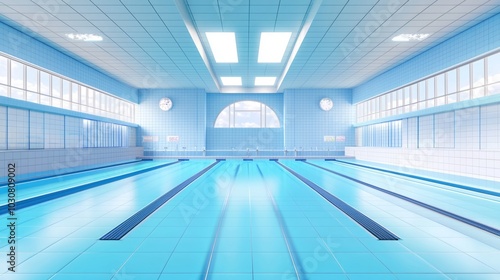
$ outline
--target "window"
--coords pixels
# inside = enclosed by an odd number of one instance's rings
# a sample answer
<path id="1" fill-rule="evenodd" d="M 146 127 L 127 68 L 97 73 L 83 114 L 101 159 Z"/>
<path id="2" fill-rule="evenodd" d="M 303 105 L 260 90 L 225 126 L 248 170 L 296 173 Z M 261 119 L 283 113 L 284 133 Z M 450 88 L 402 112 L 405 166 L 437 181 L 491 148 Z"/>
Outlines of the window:
<path id="1" fill-rule="evenodd" d="M 11 85 L 12 87 L 16 87 L 22 89 L 24 89 L 24 65 L 15 61 L 11 61 Z"/>
<path id="2" fill-rule="evenodd" d="M 487 61 L 488 69 L 488 84 L 492 84 L 498 82 L 500 82 L 500 53 L 498 53 L 489 57 L 488 58 L 488 63 Z"/>
<path id="3" fill-rule="evenodd" d="M 7 58 L 0 56 L 0 84 L 7 84 L 7 76 L 8 78 L 7 72 L 7 68 L 8 62 Z"/>
<path id="4" fill-rule="evenodd" d="M 274 111 L 269 107 L 262 103 L 254 101 L 241 101 L 232 104 L 223 109 L 219 114 L 214 125 L 215 128 L 279 128 L 280 124 L 279 119 Z"/>
<path id="5" fill-rule="evenodd" d="M 83 112 L 128 121 L 134 121 L 134 104 L 130 102 L 125 101 L 106 93 L 95 91 L 80 84 L 64 78 L 57 74 L 52 74 L 39 69 L 35 66 L 29 66 L 14 59 L 10 59 L 0 55 L 0 96 L 3 96 L 49 106 L 57 107 L 79 112 Z"/>

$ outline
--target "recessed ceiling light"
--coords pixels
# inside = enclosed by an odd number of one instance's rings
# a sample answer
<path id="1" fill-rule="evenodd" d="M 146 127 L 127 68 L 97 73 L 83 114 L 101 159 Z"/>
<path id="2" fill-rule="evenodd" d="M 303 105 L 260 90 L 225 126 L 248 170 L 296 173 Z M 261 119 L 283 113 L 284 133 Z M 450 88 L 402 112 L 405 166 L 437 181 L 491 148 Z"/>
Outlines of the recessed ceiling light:
<path id="1" fill-rule="evenodd" d="M 225 86 L 240 86 L 242 85 L 242 81 L 241 77 L 221 77 L 222 84 Z"/>
<path id="2" fill-rule="evenodd" d="M 392 38 L 392 41 L 401 42 L 417 41 L 421 41 L 427 38 L 431 34 L 401 34 Z"/>
<path id="3" fill-rule="evenodd" d="M 258 63 L 281 63 L 283 56 L 289 42 L 291 36 L 291 32 L 262 32 L 261 34 L 258 58 Z"/>
<path id="4" fill-rule="evenodd" d="M 103 37 L 98 35 L 90 34 L 78 34 L 70 33 L 65 35 L 67 36 L 67 37 L 73 40 L 89 42 L 93 42 L 102 41 L 103 39 Z"/>
<path id="5" fill-rule="evenodd" d="M 205 32 L 206 36 L 208 40 L 209 44 L 216 62 L 219 63 L 238 63 L 238 59 L 236 43 L 235 34 L 234 32 Z"/>
<path id="6" fill-rule="evenodd" d="M 277 77 L 256 77 L 255 80 L 255 86 L 273 86 L 275 84 L 276 78 Z"/>

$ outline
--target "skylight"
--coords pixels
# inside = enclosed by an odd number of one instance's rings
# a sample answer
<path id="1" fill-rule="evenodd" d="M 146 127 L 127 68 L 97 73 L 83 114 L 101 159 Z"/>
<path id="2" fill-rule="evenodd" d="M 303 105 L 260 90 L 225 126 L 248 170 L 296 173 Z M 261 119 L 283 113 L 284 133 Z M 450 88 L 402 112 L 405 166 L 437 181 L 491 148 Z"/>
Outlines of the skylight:
<path id="1" fill-rule="evenodd" d="M 392 37 L 392 41 L 399 42 L 421 41 L 427 38 L 431 34 L 402 34 L 398 35 L 393 38 Z"/>
<path id="2" fill-rule="evenodd" d="M 283 56 L 289 42 L 291 36 L 291 32 L 262 32 L 261 34 L 259 50 L 258 57 L 258 63 L 281 63 Z"/>
<path id="3" fill-rule="evenodd" d="M 242 81 L 241 77 L 221 77 L 222 84 L 225 86 L 240 86 L 242 85 Z"/>
<path id="4" fill-rule="evenodd" d="M 78 34 L 70 33 L 65 35 L 70 39 L 80 41 L 91 42 L 95 42 L 102 41 L 103 39 L 103 37 L 98 35 L 90 34 Z"/>
<path id="5" fill-rule="evenodd" d="M 255 86 L 273 86 L 275 84 L 276 78 L 277 77 L 256 77 L 255 80 Z"/>
<path id="6" fill-rule="evenodd" d="M 209 44 L 216 62 L 219 63 L 238 63 L 238 59 L 236 43 L 235 34 L 234 32 L 205 32 L 206 36 L 208 40 Z"/>

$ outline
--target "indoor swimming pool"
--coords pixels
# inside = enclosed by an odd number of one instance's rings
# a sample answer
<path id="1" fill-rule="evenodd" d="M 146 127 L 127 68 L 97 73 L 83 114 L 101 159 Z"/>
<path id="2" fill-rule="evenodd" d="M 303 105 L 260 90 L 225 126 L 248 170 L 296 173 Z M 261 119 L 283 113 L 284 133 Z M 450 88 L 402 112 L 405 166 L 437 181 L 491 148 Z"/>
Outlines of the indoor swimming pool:
<path id="1" fill-rule="evenodd" d="M 498 182 L 479 180 L 453 182 L 426 174 L 406 173 L 354 160 L 199 160 L 155 160 L 136 162 L 18 183 L 16 187 L 19 207 L 16 211 L 16 273 L 6 274 L 4 279 L 224 279 L 260 280 L 283 279 L 497 279 L 500 269 L 500 202 Z M 7 237 L 10 230 L 4 226 L 0 232 L 2 252 L 8 252 Z M 1 204 L 3 223 L 8 219 L 6 206 Z M 7 273 L 8 266 L 3 262 L 1 273 Z M 0 192 L 6 197 L 7 189 L 2 185 Z"/>

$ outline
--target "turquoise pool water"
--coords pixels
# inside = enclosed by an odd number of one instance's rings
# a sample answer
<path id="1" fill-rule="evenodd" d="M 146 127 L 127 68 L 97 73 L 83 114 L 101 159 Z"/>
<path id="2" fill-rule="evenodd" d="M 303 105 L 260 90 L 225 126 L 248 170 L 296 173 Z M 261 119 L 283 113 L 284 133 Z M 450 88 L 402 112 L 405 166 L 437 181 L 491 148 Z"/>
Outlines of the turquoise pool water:
<path id="1" fill-rule="evenodd" d="M 179 163 L 22 209 L 17 211 L 16 232 L 17 243 L 16 273 L 7 271 L 8 265 L 4 261 L 0 266 L 3 279 L 255 279 L 483 279 L 498 279 L 500 275 L 500 241 L 499 237 L 372 189 L 302 162 L 280 161 L 284 165 L 305 177 L 400 237 L 398 241 L 380 241 L 309 187 L 275 162 L 260 160 L 252 161 L 230 160 L 221 162 L 184 189 L 118 241 L 98 240 L 106 233 L 151 202 L 211 164 L 212 160 L 194 160 Z M 334 162 L 310 161 L 315 164 L 416 199 L 499 229 L 500 198 L 344 165 Z M 165 162 L 134 163 L 128 167 L 104 169 L 97 172 L 81 173 L 17 185 L 19 199 L 68 187 L 68 183 L 85 182 Z M 0 250 L 6 259 L 8 229 L 0 230 Z M 7 222 L 7 215 L 3 214 L 0 219 Z"/>

